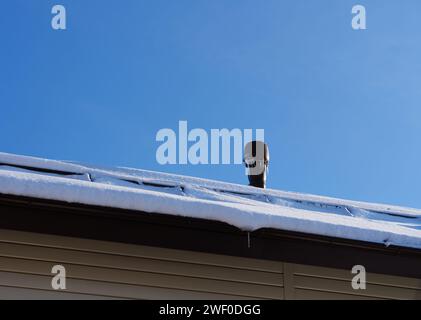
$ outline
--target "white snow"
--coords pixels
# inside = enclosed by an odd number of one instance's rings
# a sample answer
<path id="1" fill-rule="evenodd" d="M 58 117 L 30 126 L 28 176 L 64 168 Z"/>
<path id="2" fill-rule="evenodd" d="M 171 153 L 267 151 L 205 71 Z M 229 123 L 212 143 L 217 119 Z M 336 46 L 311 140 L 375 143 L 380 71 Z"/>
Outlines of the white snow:
<path id="1" fill-rule="evenodd" d="M 263 228 L 272 228 L 356 240 L 421 249 L 421 210 L 401 207 L 373 204 L 295 193 L 272 190 L 265 190 L 244 186 L 190 177 L 134 169 L 122 168 L 110 169 L 59 161 L 0 153 L 0 194 L 23 196 L 77 203 L 126 209 L 154 213 L 159 213 L 206 219 L 225 222 L 246 231 L 251 231 Z M 68 175 L 39 172 L 32 168 L 66 171 Z"/>

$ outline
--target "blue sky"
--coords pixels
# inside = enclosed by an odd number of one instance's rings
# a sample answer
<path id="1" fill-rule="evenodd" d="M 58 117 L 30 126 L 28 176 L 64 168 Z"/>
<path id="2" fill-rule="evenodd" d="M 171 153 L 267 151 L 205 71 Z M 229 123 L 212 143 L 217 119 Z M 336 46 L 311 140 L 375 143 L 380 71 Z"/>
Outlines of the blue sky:
<path id="1" fill-rule="evenodd" d="M 0 12 L 0 151 L 58 159 L 65 159 L 109 166 L 127 166 L 203 177 L 245 184 L 247 180 L 241 165 L 158 165 L 154 155 L 159 144 L 154 139 L 160 128 L 177 128 L 179 120 L 187 120 L 191 129 L 199 127 L 209 131 L 213 128 L 263 128 L 271 153 L 268 187 L 352 199 L 420 207 L 421 121 L 421 2 L 417 0 L 394 1 L 302 0 L 289 1 L 275 0 L 126 0 L 122 1 L 78 0 L 3 0 Z M 51 7 L 56 4 L 65 5 L 67 12 L 67 31 L 56 31 L 51 28 Z M 357 31 L 351 29 L 351 7 L 359 3 L 367 8 L 367 30 Z"/>

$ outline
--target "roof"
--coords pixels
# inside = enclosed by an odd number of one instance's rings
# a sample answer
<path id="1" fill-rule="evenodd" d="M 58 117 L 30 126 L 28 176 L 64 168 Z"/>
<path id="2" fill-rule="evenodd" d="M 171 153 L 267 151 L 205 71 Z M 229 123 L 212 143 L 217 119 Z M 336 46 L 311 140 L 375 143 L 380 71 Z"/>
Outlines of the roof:
<path id="1" fill-rule="evenodd" d="M 59 161 L 9 154 L 0 152 L 0 194 L 54 200 L 63 202 L 131 210 L 141 213 L 156 213 L 224 222 L 245 231 L 253 231 L 266 228 L 361 241 L 411 248 L 421 249 L 421 210 L 394 206 L 353 201 L 267 189 L 259 189 L 252 187 L 197 178 L 129 168 L 104 168 L 64 161 Z"/>

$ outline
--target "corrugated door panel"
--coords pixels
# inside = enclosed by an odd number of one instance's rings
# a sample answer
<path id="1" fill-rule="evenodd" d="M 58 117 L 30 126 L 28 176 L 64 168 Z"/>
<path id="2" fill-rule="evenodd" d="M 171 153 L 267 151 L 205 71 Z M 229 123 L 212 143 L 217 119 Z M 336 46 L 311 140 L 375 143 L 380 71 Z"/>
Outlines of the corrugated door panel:
<path id="1" fill-rule="evenodd" d="M 129 299 L 133 298 L 140 299 L 242 299 L 245 297 L 219 294 L 206 293 L 184 290 L 180 290 L 142 286 L 130 285 L 97 281 L 92 281 L 67 278 L 65 293 L 71 293 L 95 295 L 99 295 L 124 299 Z M 5 286 L 17 288 L 48 290 L 53 293 L 61 294 L 64 291 L 54 291 L 51 287 L 51 276 L 46 276 L 30 274 L 25 274 L 5 272 L 0 272 L 0 286 Z"/>
<path id="2" fill-rule="evenodd" d="M 70 264 L 64 264 L 67 278 L 72 279 L 81 279 L 105 282 L 147 286 L 178 289 L 183 289 L 195 291 L 216 293 L 220 294 L 237 295 L 253 297 L 274 298 L 282 298 L 283 294 L 283 289 L 275 286 L 266 286 L 228 281 L 223 281 L 189 277 L 158 274 L 154 273 L 137 272 L 117 269 L 92 267 Z M 7 258 L 0 258 L 0 270 L 23 273 L 29 273 L 50 276 L 50 274 L 53 263 L 36 260 L 17 259 Z M 74 281 L 69 279 L 69 283 Z"/>
<path id="3" fill-rule="evenodd" d="M 26 244 L 34 244 L 38 246 L 43 246 L 103 253 L 156 259 L 163 260 L 171 260 L 181 262 L 203 264 L 254 270 L 281 273 L 283 272 L 283 263 L 281 262 L 237 257 L 196 252 L 143 246 L 103 241 L 91 240 L 42 234 L 5 230 L 0 229 L 0 242 L 12 242 Z"/>
<path id="4" fill-rule="evenodd" d="M 371 299 L 378 300 L 375 298 L 368 297 L 356 295 L 350 295 L 333 292 L 322 291 L 302 289 L 295 289 L 295 299 L 306 300 L 373 300 Z"/>
<path id="5" fill-rule="evenodd" d="M 196 264 L 164 260 L 132 257 L 110 254 L 94 253 L 75 250 L 62 249 L 10 243 L 0 243 L 0 256 L 32 259 L 55 262 L 59 262 L 64 264 L 69 263 L 91 266 L 129 270 L 150 272 L 166 274 L 180 275 L 203 278 L 252 283 L 282 286 L 283 282 L 282 274 L 277 273 L 245 270 L 238 268 L 229 267 L 211 266 L 203 264 Z"/>

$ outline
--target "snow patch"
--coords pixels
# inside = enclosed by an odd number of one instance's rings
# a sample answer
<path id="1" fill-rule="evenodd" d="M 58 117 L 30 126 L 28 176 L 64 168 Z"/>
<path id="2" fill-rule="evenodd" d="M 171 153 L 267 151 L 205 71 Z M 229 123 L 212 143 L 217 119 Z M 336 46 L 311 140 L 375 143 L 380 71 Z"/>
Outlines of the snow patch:
<path id="1" fill-rule="evenodd" d="M 421 249 L 421 211 L 416 209 L 387 206 L 272 190 L 263 190 L 250 187 L 196 178 L 134 169 L 120 168 L 109 169 L 56 161 L 0 153 L 0 193 L 83 204 L 134 210 L 139 212 L 158 213 L 206 219 L 225 222 L 245 231 L 252 231 L 263 228 L 269 228 L 363 241 Z M 74 173 L 65 175 L 36 172 L 30 168 L 46 169 Z M 24 166 L 28 168 L 22 169 L 15 166 Z"/>

